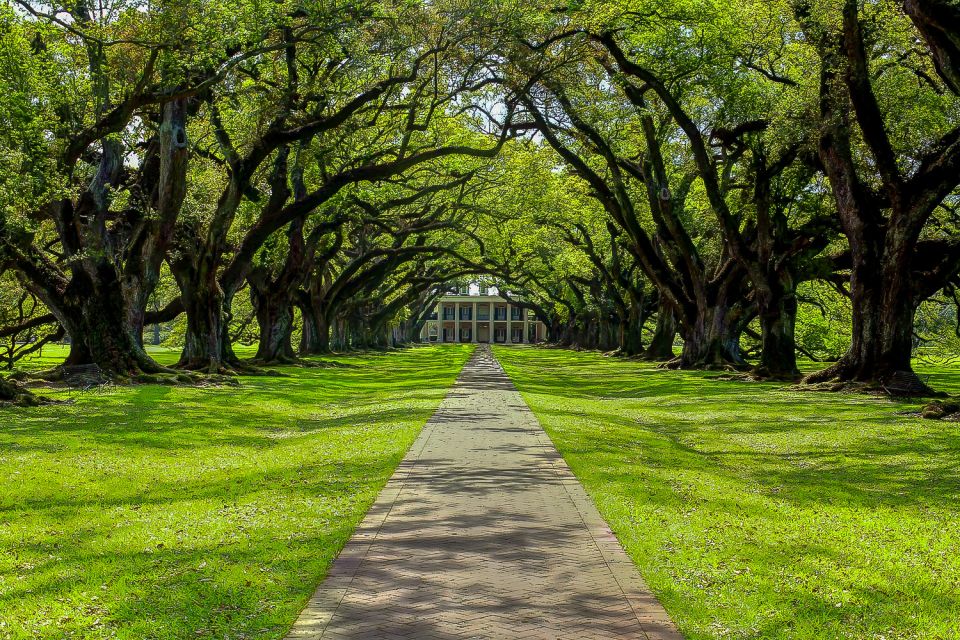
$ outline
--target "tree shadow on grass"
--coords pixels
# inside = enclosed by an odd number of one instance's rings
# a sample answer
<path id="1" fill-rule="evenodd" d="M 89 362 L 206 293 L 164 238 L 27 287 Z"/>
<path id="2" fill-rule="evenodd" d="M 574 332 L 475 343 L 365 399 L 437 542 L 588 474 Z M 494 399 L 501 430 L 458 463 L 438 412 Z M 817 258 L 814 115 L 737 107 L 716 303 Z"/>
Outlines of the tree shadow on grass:
<path id="1" fill-rule="evenodd" d="M 466 354 L 437 363 L 428 352 L 412 352 L 381 359 L 357 358 L 355 368 L 295 369 L 291 378 L 244 378 L 241 388 L 203 389 L 139 386 L 83 395 L 72 405 L 9 412 L 0 426 L 0 470 L 8 475 L 0 491 L 0 616 L 16 637 L 139 637 L 176 638 L 281 636 L 332 559 L 399 462 L 416 433 L 451 384 Z"/>
<path id="2" fill-rule="evenodd" d="M 653 370 L 649 364 L 607 360 L 590 354 L 543 352 L 533 355 L 505 352 L 501 360 L 576 473 L 641 566 L 670 611 L 704 636 L 723 633 L 762 637 L 823 637 L 847 633 L 862 637 L 919 633 L 938 638 L 960 614 L 956 566 L 942 553 L 960 543 L 960 533 L 954 524 L 960 515 L 960 426 L 897 416 L 908 405 L 859 395 L 794 393 L 775 383 L 748 383 L 711 380 L 703 373 Z M 940 371 L 941 382 L 958 385 L 960 374 Z"/>

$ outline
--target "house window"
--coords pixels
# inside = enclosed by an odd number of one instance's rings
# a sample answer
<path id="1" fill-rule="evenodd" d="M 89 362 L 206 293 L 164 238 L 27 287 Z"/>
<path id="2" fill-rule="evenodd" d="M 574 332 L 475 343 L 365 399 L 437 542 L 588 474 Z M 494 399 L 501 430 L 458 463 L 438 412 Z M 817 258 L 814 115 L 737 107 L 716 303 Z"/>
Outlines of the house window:
<path id="1" fill-rule="evenodd" d="M 512 342 L 517 343 L 523 343 L 523 332 L 522 327 L 512 328 L 511 334 L 511 338 Z"/>
<path id="2" fill-rule="evenodd" d="M 460 307 L 460 320 L 472 320 L 472 306 Z"/>
<path id="3" fill-rule="evenodd" d="M 455 311 L 453 306 L 445 306 L 443 309 L 443 320 L 455 320 Z"/>
<path id="4" fill-rule="evenodd" d="M 499 343 L 506 343 L 506 331 L 505 327 L 500 327 L 495 329 L 494 336 L 494 342 Z"/>
<path id="5" fill-rule="evenodd" d="M 494 321 L 506 321 L 506 306 L 499 306 L 495 308 L 494 315 Z"/>
<path id="6" fill-rule="evenodd" d="M 511 307 L 511 320 L 517 321 L 522 319 L 522 314 L 521 316 L 522 309 L 515 307 Z"/>
<path id="7" fill-rule="evenodd" d="M 477 320 L 490 320 L 490 311 L 488 305 L 484 304 L 479 306 L 478 307 Z"/>
<path id="8" fill-rule="evenodd" d="M 461 328 L 460 333 L 460 342 L 468 342 L 472 341 L 471 328 Z"/>

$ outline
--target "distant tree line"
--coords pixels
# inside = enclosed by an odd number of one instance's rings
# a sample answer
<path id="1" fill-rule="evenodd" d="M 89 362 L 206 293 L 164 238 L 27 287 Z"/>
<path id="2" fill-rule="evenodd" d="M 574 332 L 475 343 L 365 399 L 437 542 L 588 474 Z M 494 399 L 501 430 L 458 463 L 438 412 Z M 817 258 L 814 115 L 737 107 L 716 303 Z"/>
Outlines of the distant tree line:
<path id="1" fill-rule="evenodd" d="M 856 382 L 916 394 L 930 392 L 910 366 L 919 343 L 917 311 L 933 302 L 950 306 L 960 279 L 960 8 L 948 0 L 753 0 L 727 5 L 689 0 L 569 3 L 366 2 L 231 4 L 202 0 L 164 4 L 14 1 L 1 9 L 0 80 L 0 334 L 7 366 L 57 340 L 70 341 L 65 367 L 94 364 L 118 379 L 173 375 L 178 371 L 229 374 L 332 350 L 386 346 L 415 340 L 446 282 L 463 277 L 488 279 L 547 323 L 551 341 L 665 361 L 674 367 L 749 369 L 759 377 L 797 378 L 797 354 L 816 356 L 797 339 L 799 317 L 849 306 L 849 349 L 807 382 Z M 143 345 L 146 326 L 173 325 L 183 354 L 174 369 L 156 364 Z M 238 358 L 232 345 L 250 335 L 258 347 L 253 361 Z"/>

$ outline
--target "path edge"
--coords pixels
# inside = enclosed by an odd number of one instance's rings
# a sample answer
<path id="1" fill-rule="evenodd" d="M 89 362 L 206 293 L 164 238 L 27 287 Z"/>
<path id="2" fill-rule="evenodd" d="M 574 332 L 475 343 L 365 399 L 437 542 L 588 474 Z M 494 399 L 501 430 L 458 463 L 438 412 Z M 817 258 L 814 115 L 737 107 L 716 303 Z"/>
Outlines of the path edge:
<path id="1" fill-rule="evenodd" d="M 523 399 L 524 409 L 539 428 L 538 439 L 544 449 L 549 452 L 549 465 L 570 498 L 596 546 L 630 606 L 648 640 L 685 640 L 676 624 L 643 578 L 639 569 L 630 557 L 600 512 L 597 506 L 568 464 L 528 403 Z M 507 373 L 491 348 L 491 355 L 503 374 L 522 398 L 522 394 Z"/>
<path id="2" fill-rule="evenodd" d="M 476 347 L 464 362 L 455 379 L 421 429 L 416 439 L 404 453 L 402 459 L 330 566 L 328 571 L 302 609 L 283 640 L 320 640 L 349 588 L 370 547 L 377 538 L 381 527 L 396 503 L 412 470 L 419 460 L 422 452 L 439 424 L 436 418 L 447 398 L 456 391 L 463 371 L 480 350 Z"/>

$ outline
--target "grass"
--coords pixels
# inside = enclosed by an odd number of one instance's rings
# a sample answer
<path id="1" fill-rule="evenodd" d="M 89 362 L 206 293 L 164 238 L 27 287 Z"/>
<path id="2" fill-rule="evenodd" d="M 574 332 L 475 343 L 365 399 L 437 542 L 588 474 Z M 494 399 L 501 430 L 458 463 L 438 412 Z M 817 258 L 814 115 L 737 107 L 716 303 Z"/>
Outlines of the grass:
<path id="1" fill-rule="evenodd" d="M 443 345 L 394 352 L 332 358 L 340 367 L 284 370 L 291 377 L 243 378 L 240 389 L 137 386 L 74 395 L 75 404 L 0 412 L 0 638 L 159 638 L 281 638 L 452 382 L 471 351 L 471 346 Z M 49 350 L 29 366 L 50 366 L 63 354 Z M 160 361 L 176 360 L 176 352 L 157 352 Z"/>
<path id="2" fill-rule="evenodd" d="M 960 639 L 960 425 L 896 415 L 918 407 L 865 396 L 792 392 L 777 384 L 718 381 L 709 373 L 660 371 L 648 364 L 604 357 L 598 354 L 531 348 L 495 348 L 496 354 L 649 583 L 688 638 L 867 639 Z M 960 393 L 960 369 L 922 369 L 936 388 Z"/>

